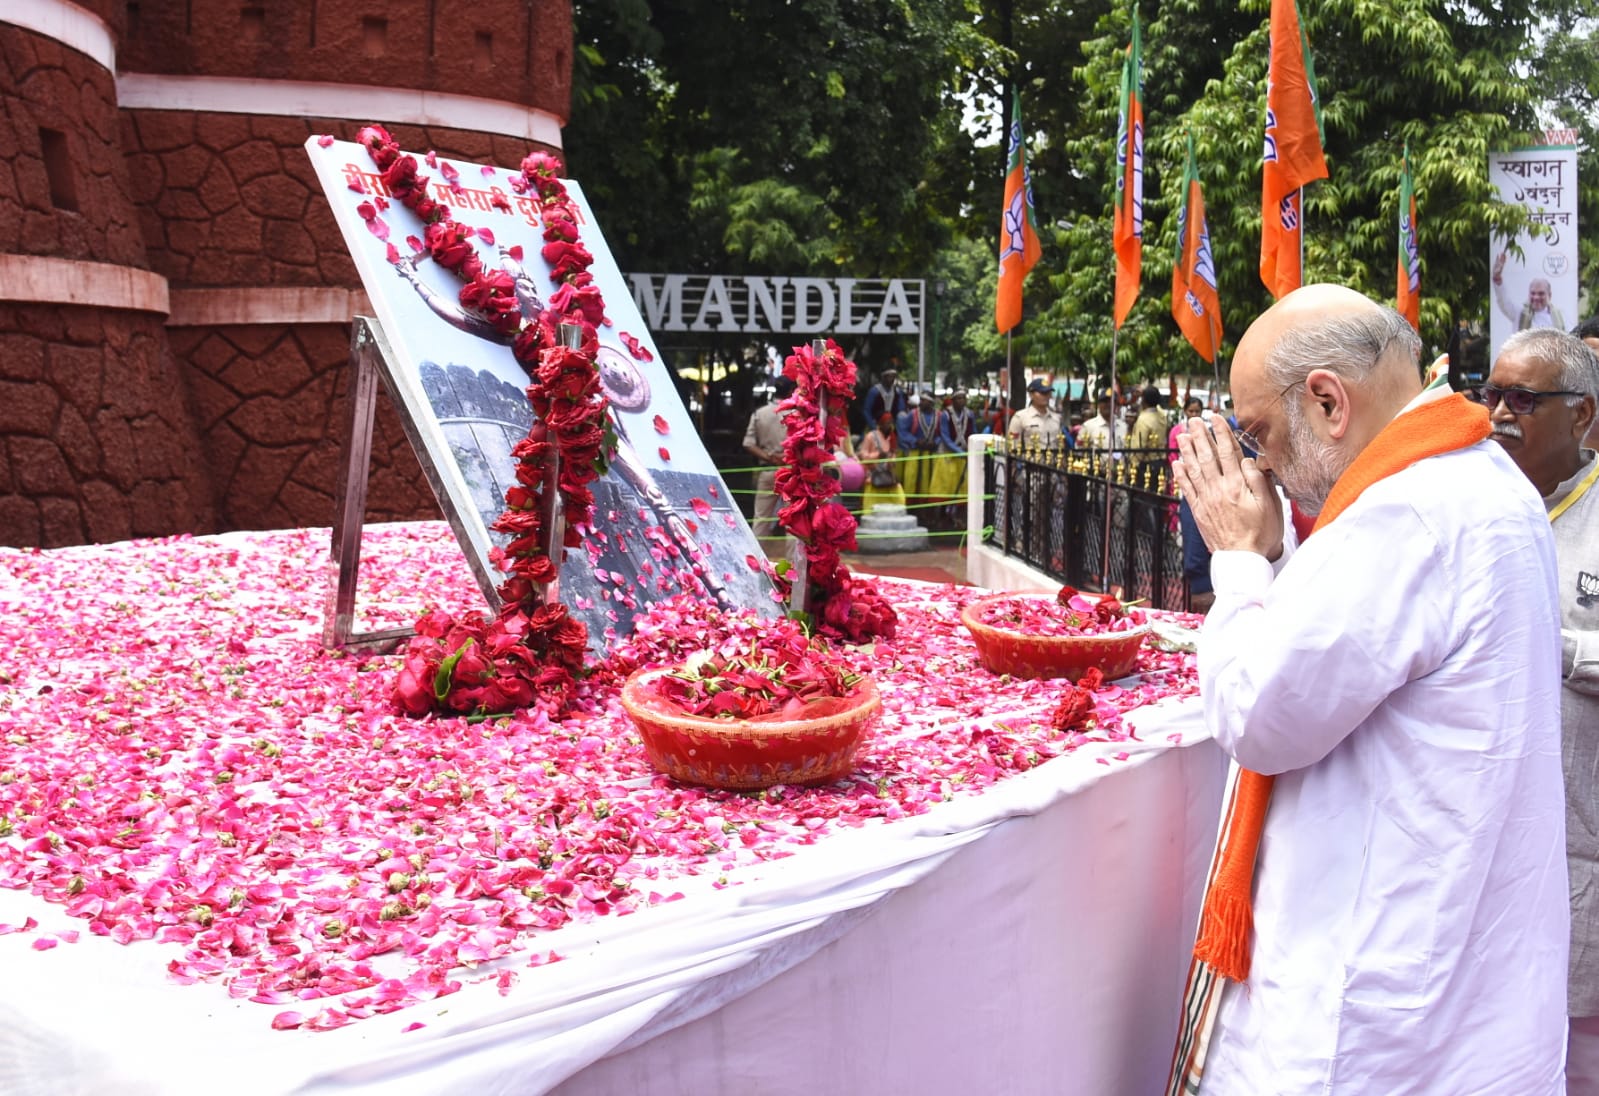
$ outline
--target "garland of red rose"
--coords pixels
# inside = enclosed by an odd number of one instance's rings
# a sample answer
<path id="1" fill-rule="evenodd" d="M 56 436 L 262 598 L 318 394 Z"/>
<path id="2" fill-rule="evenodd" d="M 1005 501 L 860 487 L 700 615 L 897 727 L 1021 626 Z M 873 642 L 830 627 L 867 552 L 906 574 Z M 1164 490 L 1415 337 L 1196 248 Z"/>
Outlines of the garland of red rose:
<path id="1" fill-rule="evenodd" d="M 606 322 L 603 299 L 588 269 L 594 259 L 580 241 L 576 206 L 560 180 L 561 162 L 539 152 L 525 158 L 512 189 L 537 196 L 545 243 L 541 252 L 558 287 L 541 313 L 525 322 L 510 273 L 485 267 L 471 241 L 475 235 L 493 245 L 492 233 L 455 222 L 448 207 L 429 197 L 427 179 L 382 126 L 363 127 L 357 139 L 368 150 L 390 193 L 425 223 L 424 238 L 412 247 L 464 280 L 459 303 L 513 339 L 512 354 L 532 379 L 526 392 L 536 417 L 528 436 L 514 447 L 517 484 L 507 490 L 507 508 L 491 527 L 512 539 L 490 556 L 509 575 L 498 589 L 503 604 L 495 620 L 476 612 L 457 619 L 437 609 L 419 619 L 395 688 L 396 703 L 412 715 L 435 711 L 483 716 L 529 706 L 542 699 L 557 712 L 567 707 L 587 653 L 587 627 L 558 602 L 545 602 L 544 586 L 558 578 L 560 560 L 546 552 L 543 544 L 550 462 L 558 458 L 558 490 L 567 524 L 562 549 L 580 544 L 578 529 L 592 522 L 593 496 L 589 485 L 599 474 L 607 403 L 598 378 L 596 326 Z M 581 346 L 569 349 L 557 339 L 557 327 L 574 323 L 582 328 Z M 453 189 L 460 185 L 448 164 L 440 170 Z M 362 207 L 361 214 L 372 227 L 377 215 Z M 510 257 L 521 262 L 520 248 L 512 248 Z M 391 243 L 390 261 L 400 257 Z"/>
<path id="2" fill-rule="evenodd" d="M 781 525 L 805 545 L 810 614 L 819 631 L 855 643 L 894 636 L 898 615 L 872 584 L 853 580 L 840 554 L 856 548 L 856 520 L 833 496 L 841 490 L 839 480 L 824 470 L 848 429 L 843 409 L 854 392 L 857 369 L 833 340 L 827 340 L 821 356 L 807 346 L 799 346 L 785 361 L 784 374 L 797 382 L 793 393 L 778 405 L 788 429 L 784 443 L 784 465 L 776 474 L 775 491 L 785 503 L 778 514 Z"/>

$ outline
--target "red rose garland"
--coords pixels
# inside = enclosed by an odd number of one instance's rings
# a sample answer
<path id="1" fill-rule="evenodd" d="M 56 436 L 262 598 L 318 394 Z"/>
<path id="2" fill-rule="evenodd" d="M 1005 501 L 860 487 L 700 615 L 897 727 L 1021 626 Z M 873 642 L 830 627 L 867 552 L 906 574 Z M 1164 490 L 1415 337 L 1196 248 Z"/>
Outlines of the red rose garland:
<path id="1" fill-rule="evenodd" d="M 784 466 L 776 472 L 776 492 L 785 503 L 778 515 L 783 528 L 805 544 L 810 613 L 819 631 L 855 643 L 893 636 L 898 615 L 872 584 L 852 579 L 840 553 L 856 549 L 856 519 L 833 496 L 841 490 L 838 479 L 824 471 L 848 428 L 843 410 L 855 387 L 856 367 L 830 339 L 823 354 L 818 357 L 809 346 L 798 347 L 785 361 L 784 374 L 797 382 L 793 394 L 778 405 L 788 430 L 784 444 Z M 820 411 L 825 405 L 830 411 L 824 418 Z"/>
<path id="2" fill-rule="evenodd" d="M 454 221 L 448 207 L 428 197 L 428 180 L 382 126 L 362 128 L 357 140 L 369 151 L 390 193 L 425 222 L 424 240 L 411 240 L 416 249 L 464 280 L 460 304 L 512 339 L 512 354 L 533 379 L 526 392 L 537 419 L 526 438 L 515 446 L 517 485 L 507 490 L 507 509 L 491 527 L 512 537 L 506 548 L 490 555 L 509 576 L 499 587 L 502 606 L 496 620 L 476 612 L 457 619 L 435 609 L 419 621 L 394 692 L 399 707 L 415 716 L 431 711 L 482 716 L 529 706 L 541 700 L 558 712 L 568 705 L 587 650 L 587 628 L 558 603 L 545 604 L 543 587 L 557 578 L 561 560 L 545 552 L 543 541 L 551 458 L 558 458 L 558 492 L 566 515 L 565 547 L 580 544 L 579 528 L 592 523 L 593 497 L 589 484 L 598 476 L 607 404 L 598 380 L 596 326 L 606 321 L 603 299 L 588 270 L 593 257 L 580 243 L 576 208 L 560 180 L 561 161 L 540 152 L 526 158 L 512 189 L 536 195 L 544 228 L 542 253 L 558 286 L 538 316 L 524 316 L 511 273 L 485 268 L 472 241 L 474 235 L 492 244 L 492 235 Z M 582 328 L 581 346 L 572 349 L 559 343 L 556 332 L 563 323 Z M 376 212 L 361 214 L 380 237 Z M 520 248 L 512 248 L 510 258 L 521 261 Z M 390 261 L 400 257 L 391 243 Z M 453 187 L 452 171 L 442 171 Z"/>

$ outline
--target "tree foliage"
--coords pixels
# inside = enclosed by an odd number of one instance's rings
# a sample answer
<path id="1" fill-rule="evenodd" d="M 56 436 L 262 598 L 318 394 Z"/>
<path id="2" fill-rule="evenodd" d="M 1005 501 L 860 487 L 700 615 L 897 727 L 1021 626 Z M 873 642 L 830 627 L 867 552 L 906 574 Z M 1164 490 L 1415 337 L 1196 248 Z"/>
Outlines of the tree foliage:
<path id="1" fill-rule="evenodd" d="M 1000 106 L 1019 87 L 1045 257 L 1027 281 L 1025 318 L 1012 347 L 1031 367 L 1079 376 L 1105 370 L 1111 360 L 1111 210 L 1118 85 L 1132 5 L 1095 0 L 1067 6 L 1038 0 L 816 0 L 780 6 L 748 0 L 574 0 L 578 40 L 572 120 L 566 131 L 571 170 L 588 188 L 624 269 L 927 277 L 944 281 L 935 336 L 941 367 L 975 377 L 1003 366 L 1006 346 L 991 324 L 1003 171 Z M 1593 39 L 1579 29 L 1534 35 L 1538 19 L 1569 28 L 1585 0 L 1300 0 L 1324 109 L 1329 178 L 1306 189 L 1306 279 L 1344 282 L 1381 301 L 1394 298 L 1399 152 L 1409 142 L 1419 209 L 1423 338 L 1441 346 L 1455 322 L 1486 316 L 1490 237 L 1523 228 L 1523 214 L 1497 202 L 1487 180 L 1488 151 L 1533 142 L 1540 116 L 1577 127 L 1592 150 L 1599 68 Z M 1223 351 L 1270 301 L 1259 279 L 1260 165 L 1270 0 L 1144 0 L 1145 226 L 1142 296 L 1114 344 L 1123 379 L 1205 370 L 1170 318 L 1170 277 L 1185 134 L 1193 133 L 1205 192 L 1228 338 Z M 1599 202 L 1596 153 L 1584 152 L 1580 177 L 1584 221 Z M 883 341 L 855 348 L 868 365 L 914 348 Z M 1597 240 L 1582 247 L 1584 277 L 1599 263 Z"/>

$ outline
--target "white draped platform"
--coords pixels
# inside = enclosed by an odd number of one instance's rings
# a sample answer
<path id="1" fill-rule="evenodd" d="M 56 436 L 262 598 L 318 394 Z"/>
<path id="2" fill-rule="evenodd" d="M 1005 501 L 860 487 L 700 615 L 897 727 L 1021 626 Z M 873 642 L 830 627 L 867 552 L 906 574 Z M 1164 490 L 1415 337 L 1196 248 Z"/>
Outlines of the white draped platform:
<path id="1" fill-rule="evenodd" d="M 1195 703 L 1167 716 L 1192 734 L 1193 746 L 1149 751 L 1114 769 L 1097 765 L 1088 749 L 918 818 L 838 835 L 797 856 L 755 870 L 760 878 L 613 921 L 559 930 L 544 941 L 568 958 L 537 970 L 504 999 L 482 983 L 445 999 L 328 1033 L 274 1032 L 264 1022 L 267 1007 L 228 999 L 217 986 L 178 986 L 164 979 L 169 950 L 149 941 L 125 947 L 95 936 L 41 953 L 24 933 L 0 937 L 0 1090 L 10 1094 L 410 1093 L 713 1094 L 849 1092 L 1150 1094 L 1163 1083 L 1225 776 L 1224 758 L 1200 733 Z M 59 909 L 19 892 L 0 891 L 0 922 L 35 916 L 45 932 L 74 927 Z M 400 1034 L 421 1013 L 428 1026 Z"/>
<path id="2" fill-rule="evenodd" d="M 38 925 L 0 936 L 0 1092 L 10 1096 L 497 1093 L 640 1094 L 1017 1093 L 1147 1096 L 1160 1090 L 1167 1072 L 1180 995 L 1226 774 L 1225 760 L 1205 734 L 1196 698 L 1139 708 L 1136 741 L 1096 742 L 912 817 L 837 830 L 784 858 L 674 882 L 685 897 L 627 914 L 579 921 L 539 935 L 535 946 L 562 959 L 528 969 L 502 994 L 492 980 L 467 981 L 460 991 L 330 1031 L 272 1030 L 271 1019 L 283 1006 L 232 998 L 219 983 L 177 984 L 167 973 L 182 947 L 150 939 L 123 945 L 93 934 L 60 905 L 20 890 L 0 889 L 0 926 Z"/>

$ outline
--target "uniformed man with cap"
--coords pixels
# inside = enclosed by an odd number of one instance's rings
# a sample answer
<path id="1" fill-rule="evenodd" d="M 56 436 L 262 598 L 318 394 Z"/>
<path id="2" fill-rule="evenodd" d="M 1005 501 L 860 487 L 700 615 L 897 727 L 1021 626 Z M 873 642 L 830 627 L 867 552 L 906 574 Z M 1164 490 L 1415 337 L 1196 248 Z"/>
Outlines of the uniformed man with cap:
<path id="1" fill-rule="evenodd" d="M 1028 385 L 1029 405 L 1013 415 L 1007 430 L 1007 437 L 1012 440 L 1019 440 L 1028 444 L 1053 445 L 1062 432 L 1061 419 L 1050 407 L 1051 388 L 1041 379 L 1034 377 Z"/>

